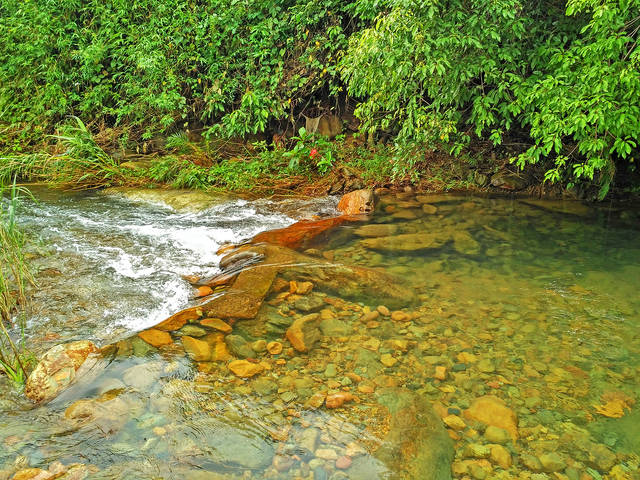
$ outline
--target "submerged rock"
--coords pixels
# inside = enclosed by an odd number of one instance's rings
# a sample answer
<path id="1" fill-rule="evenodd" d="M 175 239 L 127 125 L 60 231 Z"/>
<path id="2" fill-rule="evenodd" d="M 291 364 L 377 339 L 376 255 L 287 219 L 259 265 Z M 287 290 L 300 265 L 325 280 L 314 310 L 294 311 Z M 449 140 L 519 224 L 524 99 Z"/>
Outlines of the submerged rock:
<path id="1" fill-rule="evenodd" d="M 155 326 L 154 328 L 157 329 L 169 332 L 178 330 L 184 326 L 189 320 L 196 320 L 202 317 L 202 309 L 199 307 L 192 307 L 176 313 Z"/>
<path id="2" fill-rule="evenodd" d="M 146 342 L 156 348 L 173 343 L 172 336 L 168 333 L 158 329 L 152 328 L 138 333 L 139 337 Z"/>
<path id="3" fill-rule="evenodd" d="M 386 237 L 395 235 L 398 231 L 398 226 L 395 224 L 368 224 L 359 227 L 354 230 L 355 235 L 362 237 Z"/>
<path id="4" fill-rule="evenodd" d="M 440 248 L 447 240 L 441 236 L 435 233 L 413 233 L 411 234 L 403 234 L 386 237 L 378 237 L 365 239 L 360 242 L 363 246 L 369 249 L 384 251 L 393 251 L 408 252 Z"/>
<path id="5" fill-rule="evenodd" d="M 187 336 L 182 336 L 182 343 L 186 352 L 188 353 L 193 360 L 197 362 L 206 361 L 210 360 L 212 355 L 211 346 L 205 341 L 197 339 L 193 337 Z"/>
<path id="6" fill-rule="evenodd" d="M 500 428 L 509 432 L 514 443 L 518 437 L 518 432 L 517 428 L 518 420 L 514 412 L 507 406 L 503 400 L 494 396 L 489 395 L 475 399 L 468 409 L 464 413 L 465 417 L 469 419 L 478 421 L 485 424 Z"/>
<path id="7" fill-rule="evenodd" d="M 287 338 L 295 349 L 300 352 L 306 352 L 321 338 L 321 332 L 319 328 L 321 320 L 319 314 L 315 313 L 296 319 L 286 332 L 286 336 Z"/>
<path id="8" fill-rule="evenodd" d="M 53 347 L 46 353 L 28 378 L 25 387 L 25 395 L 34 402 L 47 402 L 55 397 L 75 380 L 77 371 L 89 355 L 97 351 L 97 347 L 89 340 L 73 342 Z"/>
<path id="9" fill-rule="evenodd" d="M 247 360 L 236 360 L 229 363 L 228 367 L 231 372 L 235 375 L 239 377 L 245 378 L 252 377 L 262 372 L 265 368 L 262 364 L 250 362 Z"/>
<path id="10" fill-rule="evenodd" d="M 394 471 L 405 471 L 403 478 L 414 480 L 451 480 L 451 465 L 454 455 L 453 442 L 449 437 L 443 424 L 430 403 L 420 396 L 404 389 L 390 389 L 381 393 L 380 400 L 389 410 L 391 417 L 390 429 L 381 448 L 376 453 L 376 458 L 381 460 Z"/>
<path id="11" fill-rule="evenodd" d="M 133 388 L 141 390 L 145 390 L 152 386 L 160 377 L 163 371 L 163 363 L 158 361 L 154 361 L 136 365 L 124 370 L 122 378 L 124 383 Z"/>
<path id="12" fill-rule="evenodd" d="M 233 318 L 236 319 L 253 319 L 257 314 L 259 309 L 277 274 L 277 269 L 273 267 L 263 266 L 258 267 L 253 267 L 242 271 L 237 277 L 231 286 L 224 295 L 215 298 L 202 306 L 202 310 L 210 317 L 225 319 Z"/>

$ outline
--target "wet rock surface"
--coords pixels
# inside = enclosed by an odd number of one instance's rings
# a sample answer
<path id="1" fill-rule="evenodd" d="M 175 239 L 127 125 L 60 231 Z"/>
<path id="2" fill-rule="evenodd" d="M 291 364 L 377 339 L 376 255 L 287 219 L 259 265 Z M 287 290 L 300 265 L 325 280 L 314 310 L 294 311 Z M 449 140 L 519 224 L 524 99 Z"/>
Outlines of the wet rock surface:
<path id="1" fill-rule="evenodd" d="M 75 380 L 77 371 L 85 361 L 90 354 L 97 352 L 97 348 L 91 341 L 78 341 L 52 347 L 42 358 L 28 378 L 25 387 L 25 395 L 34 402 L 45 402 L 50 400 L 67 387 Z"/>

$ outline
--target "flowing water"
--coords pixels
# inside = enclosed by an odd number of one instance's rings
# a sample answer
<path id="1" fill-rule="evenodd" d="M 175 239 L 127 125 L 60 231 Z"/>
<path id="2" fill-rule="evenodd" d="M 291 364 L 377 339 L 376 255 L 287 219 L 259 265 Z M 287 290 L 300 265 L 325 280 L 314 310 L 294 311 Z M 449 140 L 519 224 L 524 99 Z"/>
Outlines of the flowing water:
<path id="1" fill-rule="evenodd" d="M 246 240 L 259 231 L 289 225 L 294 217 L 333 213 L 334 199 L 283 204 L 222 199 L 196 211 L 175 210 L 166 205 L 95 194 L 38 193 L 39 203 L 28 202 L 21 216 L 24 227 L 41 240 L 32 260 L 40 274 L 26 334 L 36 352 L 65 341 L 90 338 L 100 345 L 115 344 L 89 363 L 75 383 L 49 404 L 35 406 L 7 389 L 2 402 L 0 469 L 8 474 L 27 465 L 47 469 L 53 461 L 85 465 L 76 469 L 77 478 L 334 479 L 416 478 L 639 479 L 640 452 L 640 249 L 638 209 L 607 206 L 596 209 L 577 204 L 450 196 L 385 195 L 369 219 L 344 223 L 306 246 L 294 269 L 281 268 L 255 319 L 228 322 L 231 334 L 216 332 L 198 318 L 170 333 L 168 344 L 155 348 L 136 334 L 193 303 L 193 289 L 181 276 L 219 273 L 218 246 Z M 305 318 L 320 325 L 307 332 L 308 352 L 292 348 L 286 333 L 293 322 Z M 188 336 L 216 350 L 205 358 L 184 354 Z M 245 357 L 257 374 L 240 378 L 228 361 Z M 373 273 L 353 279 L 358 267 L 374 268 Z M 295 272 L 301 263 L 319 268 Z"/>

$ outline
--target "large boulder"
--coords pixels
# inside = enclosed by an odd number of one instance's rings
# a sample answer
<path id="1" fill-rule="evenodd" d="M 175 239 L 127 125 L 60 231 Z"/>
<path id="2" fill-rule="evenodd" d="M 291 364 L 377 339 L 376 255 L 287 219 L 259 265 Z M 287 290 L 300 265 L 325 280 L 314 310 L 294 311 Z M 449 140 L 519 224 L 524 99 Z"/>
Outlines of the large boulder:
<path id="1" fill-rule="evenodd" d="M 255 317 L 277 274 L 277 268 L 270 266 L 264 266 L 260 267 L 251 267 L 242 271 L 225 294 L 215 298 L 203 305 L 202 309 L 208 316 L 223 319 L 251 319 Z"/>
<path id="2" fill-rule="evenodd" d="M 28 378 L 25 387 L 25 395 L 35 403 L 46 402 L 54 398 L 75 380 L 77 371 L 90 354 L 99 351 L 92 341 L 84 340 L 56 346 L 50 349 L 42 358 Z"/>
<path id="3" fill-rule="evenodd" d="M 337 207 L 340 212 L 345 215 L 355 215 L 366 214 L 372 212 L 374 208 L 374 195 L 372 191 L 364 189 L 362 190 L 358 190 L 345 194 L 341 199 Z"/>
<path id="4" fill-rule="evenodd" d="M 357 301 L 370 300 L 374 298 L 379 302 L 383 302 L 391 308 L 403 308 L 412 304 L 415 300 L 415 292 L 406 286 L 401 279 L 382 271 L 353 265 L 346 265 L 338 264 L 314 257 L 286 248 L 273 245 L 255 245 L 248 248 L 263 259 L 261 263 L 252 265 L 251 270 L 256 277 L 264 276 L 272 280 L 270 269 L 275 269 L 279 275 L 286 280 L 299 282 L 308 281 L 312 282 L 318 290 L 336 293 L 342 297 Z M 212 316 L 219 316 L 209 303 L 202 307 Z M 226 296 L 234 293 L 236 284 L 234 284 Z"/>
<path id="5" fill-rule="evenodd" d="M 255 244 L 260 243 L 268 243 L 296 249 L 303 248 L 310 246 L 312 240 L 324 233 L 348 221 L 348 218 L 342 216 L 340 217 L 334 217 L 318 220 L 303 220 L 281 229 L 276 229 L 262 232 L 254 237 L 250 242 Z"/>

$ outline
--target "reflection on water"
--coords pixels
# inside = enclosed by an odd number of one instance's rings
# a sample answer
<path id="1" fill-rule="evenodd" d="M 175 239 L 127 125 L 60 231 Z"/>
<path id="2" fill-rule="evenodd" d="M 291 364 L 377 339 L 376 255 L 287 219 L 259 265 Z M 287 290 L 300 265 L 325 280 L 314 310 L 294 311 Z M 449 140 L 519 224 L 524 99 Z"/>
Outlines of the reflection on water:
<path id="1" fill-rule="evenodd" d="M 370 292 L 355 303 L 338 289 L 322 289 L 331 273 L 327 268 L 310 269 L 304 278 L 280 271 L 256 318 L 223 324 L 196 319 L 169 334 L 171 343 L 157 348 L 135 335 L 121 340 L 90 365 L 74 385 L 48 405 L 31 408 L 24 403 L 6 401 L 0 434 L 4 447 L 0 460 L 6 471 L 14 471 L 16 460 L 47 469 L 51 462 L 82 463 L 88 478 L 339 479 L 414 478 L 637 479 L 640 453 L 640 381 L 640 253 L 638 217 L 634 210 L 592 209 L 576 205 L 465 197 L 399 195 L 382 198 L 375 214 L 365 222 L 348 223 L 305 252 L 320 261 L 377 268 L 396 277 L 407 298 L 405 307 L 394 310 Z M 72 280 L 64 272 L 50 277 L 56 288 L 73 280 L 80 291 L 65 302 L 54 298 L 47 308 L 61 315 L 46 328 L 72 339 L 64 316 L 107 309 L 79 335 L 106 338 L 107 322 L 143 329 L 187 303 L 189 292 L 178 274 L 217 272 L 217 245 L 249 237 L 267 224 L 276 228 L 291 222 L 288 217 L 241 202 L 225 203 L 199 214 L 178 213 L 112 199 L 62 196 L 42 202 L 25 221 L 26 226 L 46 217 L 45 242 L 54 247 L 46 264 L 83 265 Z M 318 324 L 306 332 L 309 352 L 292 349 L 285 332 L 302 317 Z M 259 374 L 241 379 L 227 360 L 247 358 Z M 173 281 L 182 285 L 185 293 L 167 295 Z M 88 295 L 95 287 L 108 301 Z"/>

